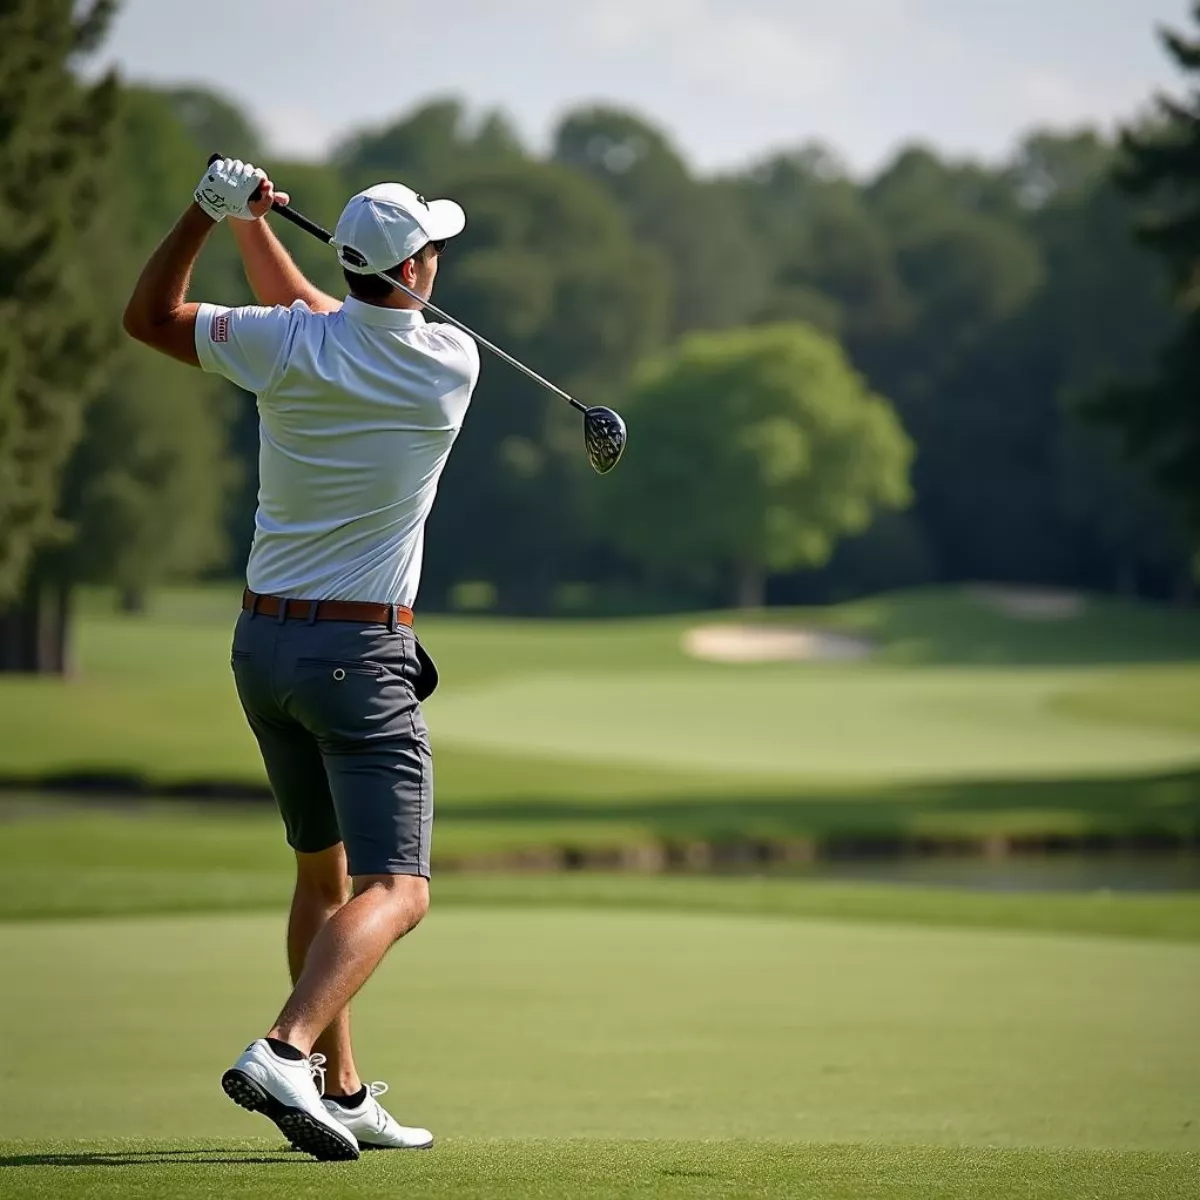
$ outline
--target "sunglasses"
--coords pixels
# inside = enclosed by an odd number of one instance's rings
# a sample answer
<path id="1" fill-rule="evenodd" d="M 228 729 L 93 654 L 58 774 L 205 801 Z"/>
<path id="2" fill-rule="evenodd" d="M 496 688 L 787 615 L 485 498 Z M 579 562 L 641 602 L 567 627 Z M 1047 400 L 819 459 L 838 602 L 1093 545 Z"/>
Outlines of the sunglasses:
<path id="1" fill-rule="evenodd" d="M 439 240 L 431 240 L 429 244 L 433 249 L 434 255 L 441 256 L 444 252 L 448 243 L 448 239 L 441 239 Z"/>

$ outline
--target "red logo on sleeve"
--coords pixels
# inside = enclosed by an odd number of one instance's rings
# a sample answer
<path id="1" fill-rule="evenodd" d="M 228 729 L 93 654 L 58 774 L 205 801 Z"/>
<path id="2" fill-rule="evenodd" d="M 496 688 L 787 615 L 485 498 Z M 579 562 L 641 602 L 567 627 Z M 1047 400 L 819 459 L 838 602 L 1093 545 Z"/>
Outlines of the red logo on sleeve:
<path id="1" fill-rule="evenodd" d="M 215 342 L 227 342 L 229 337 L 229 312 L 221 312 L 213 316 L 210 328 L 210 341 Z"/>

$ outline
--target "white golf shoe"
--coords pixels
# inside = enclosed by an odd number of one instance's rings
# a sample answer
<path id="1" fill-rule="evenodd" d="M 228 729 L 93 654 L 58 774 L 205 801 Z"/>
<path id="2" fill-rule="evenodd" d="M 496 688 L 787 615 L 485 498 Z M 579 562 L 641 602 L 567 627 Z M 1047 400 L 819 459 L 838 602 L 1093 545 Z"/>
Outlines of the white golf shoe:
<path id="1" fill-rule="evenodd" d="M 368 1084 L 366 1098 L 356 1108 L 346 1108 L 334 1101 L 325 1098 L 324 1105 L 328 1113 L 353 1135 L 362 1149 L 430 1149 L 434 1141 L 432 1133 L 428 1129 L 402 1126 L 379 1104 L 377 1097 L 388 1091 L 388 1084 L 379 1081 Z"/>
<path id="2" fill-rule="evenodd" d="M 314 1080 L 323 1058 L 293 1060 L 279 1057 L 263 1038 L 251 1044 L 222 1078 L 222 1088 L 233 1101 L 246 1110 L 261 1113 L 272 1120 L 292 1145 L 322 1161 L 354 1160 L 359 1158 L 359 1146 L 348 1125 L 333 1119 L 327 1111 Z"/>

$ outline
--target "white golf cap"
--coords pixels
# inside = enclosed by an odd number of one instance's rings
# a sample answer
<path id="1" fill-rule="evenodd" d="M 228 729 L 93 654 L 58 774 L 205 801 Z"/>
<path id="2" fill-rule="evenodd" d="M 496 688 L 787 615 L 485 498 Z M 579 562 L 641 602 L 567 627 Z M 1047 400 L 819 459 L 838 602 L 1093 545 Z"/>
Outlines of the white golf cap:
<path id="1" fill-rule="evenodd" d="M 446 199 L 427 201 L 415 191 L 399 183 L 381 183 L 353 196 L 346 205 L 337 223 L 332 240 L 342 265 L 355 273 L 368 274 L 387 271 L 409 258 L 428 242 L 448 239 L 461 233 L 466 223 L 464 211 L 456 202 Z"/>

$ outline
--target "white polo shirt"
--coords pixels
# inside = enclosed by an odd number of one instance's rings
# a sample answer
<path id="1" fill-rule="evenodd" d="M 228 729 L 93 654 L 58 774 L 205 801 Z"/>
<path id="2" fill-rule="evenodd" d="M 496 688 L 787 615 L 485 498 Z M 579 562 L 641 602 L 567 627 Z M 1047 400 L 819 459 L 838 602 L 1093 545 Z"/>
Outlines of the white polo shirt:
<path id="1" fill-rule="evenodd" d="M 373 306 L 347 296 L 341 311 L 315 314 L 300 300 L 288 308 L 200 306 L 196 326 L 196 347 L 201 366 L 256 394 L 260 419 L 260 478 L 255 533 L 247 570 L 247 585 L 256 592 L 295 598 L 354 600 L 414 605 L 423 555 L 424 528 L 442 471 L 463 422 L 480 369 L 476 343 L 451 325 L 427 322 L 419 311 Z"/>

